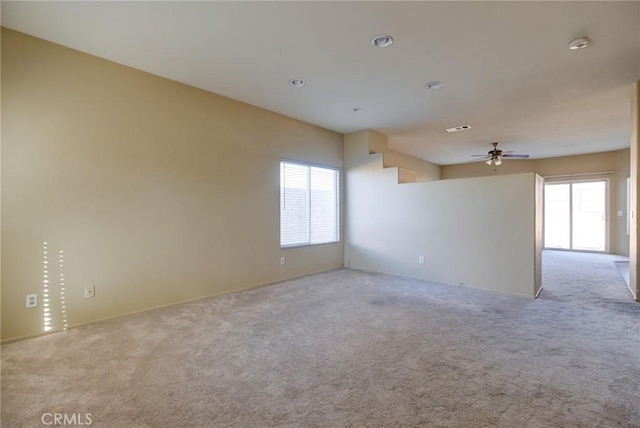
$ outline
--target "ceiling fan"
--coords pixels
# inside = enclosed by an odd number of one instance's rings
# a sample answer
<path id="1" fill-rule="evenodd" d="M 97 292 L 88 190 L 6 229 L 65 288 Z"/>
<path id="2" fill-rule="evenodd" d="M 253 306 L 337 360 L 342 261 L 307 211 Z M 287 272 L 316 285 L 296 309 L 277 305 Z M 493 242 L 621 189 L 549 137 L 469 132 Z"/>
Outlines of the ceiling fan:
<path id="1" fill-rule="evenodd" d="M 498 166 L 502 164 L 502 158 L 517 159 L 524 159 L 529 158 L 529 155 L 523 154 L 518 154 L 511 151 L 503 151 L 497 148 L 498 142 L 492 142 L 493 149 L 489 151 L 486 155 L 471 155 L 474 157 L 480 157 L 483 159 L 487 159 L 486 162 L 489 166 L 494 165 Z"/>

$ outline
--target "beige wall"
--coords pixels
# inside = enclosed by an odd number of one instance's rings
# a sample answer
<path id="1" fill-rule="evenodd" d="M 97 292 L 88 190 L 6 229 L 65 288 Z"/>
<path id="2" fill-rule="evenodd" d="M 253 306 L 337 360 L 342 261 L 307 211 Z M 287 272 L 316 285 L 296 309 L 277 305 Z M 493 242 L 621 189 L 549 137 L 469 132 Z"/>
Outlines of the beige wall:
<path id="1" fill-rule="evenodd" d="M 466 286 L 533 297 L 536 291 L 534 246 L 535 232 L 535 174 L 529 173 L 516 175 L 454 180 L 440 180 L 424 183 L 398 184 L 393 170 L 383 168 L 382 156 L 378 154 L 369 155 L 368 138 L 361 132 L 345 135 L 344 154 L 347 203 L 345 210 L 346 235 L 345 244 L 345 265 L 356 269 L 415 277 L 455 285 L 462 283 Z M 425 256 L 425 264 L 418 264 L 419 256 Z"/>
<path id="2" fill-rule="evenodd" d="M 442 167 L 442 179 L 469 177 L 476 177 L 492 175 L 503 175 L 527 172 L 534 172 L 550 180 L 560 180 L 590 178 L 607 178 L 609 182 L 609 251 L 614 254 L 629 255 L 629 237 L 627 233 L 627 199 L 626 180 L 629 175 L 629 149 L 592 154 L 542 159 L 520 160 L 507 160 L 500 167 L 489 166 L 482 162 L 446 166 Z M 597 175 L 590 174 L 611 171 L 613 174 Z M 623 217 L 617 217 L 618 211 L 622 211 Z M 579 174 L 589 174 L 583 177 Z M 566 177 L 552 177 L 562 175 Z"/>
<path id="3" fill-rule="evenodd" d="M 2 339 L 9 339 L 43 333 L 42 279 L 43 271 L 42 242 L 47 241 L 50 260 L 63 250 L 66 285 L 66 320 L 70 326 L 210 295 L 218 294 L 343 266 L 343 243 L 284 250 L 279 249 L 279 161 L 281 157 L 341 167 L 343 152 L 343 135 L 27 36 L 2 29 Z M 52 323 L 54 330 L 63 327 L 57 262 L 55 267 L 50 272 Z M 40 307 L 25 309 L 25 294 L 40 293 Z M 85 299 L 82 292 L 87 285 L 96 285 L 96 298 Z M 280 256 L 286 256 L 287 264 L 280 267 Z"/>

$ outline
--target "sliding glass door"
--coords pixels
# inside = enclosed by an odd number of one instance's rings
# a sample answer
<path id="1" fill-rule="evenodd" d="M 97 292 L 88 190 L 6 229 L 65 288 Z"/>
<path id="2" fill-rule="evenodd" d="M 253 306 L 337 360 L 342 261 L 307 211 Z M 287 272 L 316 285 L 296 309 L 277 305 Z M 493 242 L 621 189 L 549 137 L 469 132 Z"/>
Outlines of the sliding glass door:
<path id="1" fill-rule="evenodd" d="M 544 248 L 592 251 L 606 251 L 607 232 L 606 228 L 607 220 L 607 181 L 603 180 L 596 181 L 585 181 L 565 183 L 545 183 L 544 240 Z"/>

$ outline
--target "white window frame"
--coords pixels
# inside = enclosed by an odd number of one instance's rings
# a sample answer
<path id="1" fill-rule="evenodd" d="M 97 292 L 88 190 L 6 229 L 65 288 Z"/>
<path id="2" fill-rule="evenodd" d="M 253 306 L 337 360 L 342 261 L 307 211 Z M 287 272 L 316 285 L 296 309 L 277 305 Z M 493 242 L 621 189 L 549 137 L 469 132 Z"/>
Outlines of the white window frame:
<path id="1" fill-rule="evenodd" d="M 283 249 L 320 245 L 337 243 L 341 242 L 340 190 L 340 169 L 337 167 L 283 158 L 281 158 L 279 163 L 280 173 L 280 210 L 279 214 L 280 248 Z M 335 191 L 336 203 L 336 210 L 335 214 L 336 218 L 336 240 L 317 242 L 311 242 L 311 233 L 309 233 L 309 241 L 283 245 L 282 242 L 282 213 L 283 199 L 282 176 L 282 168 L 283 164 L 293 164 L 310 168 L 319 168 L 334 171 L 336 175 L 336 187 Z M 309 198 L 309 209 L 308 228 L 311 229 L 311 198 Z M 309 181 L 311 177 L 309 174 Z"/>
<path id="2" fill-rule="evenodd" d="M 594 178 L 560 179 L 557 180 L 546 178 L 544 185 L 566 184 L 570 184 L 570 210 L 573 211 L 572 200 L 573 184 L 577 183 L 594 182 L 605 182 L 605 249 L 601 251 L 597 250 L 573 249 L 573 236 L 572 213 L 570 216 L 570 224 L 569 228 L 570 236 L 570 248 L 565 248 L 547 247 L 545 240 L 545 226 L 546 221 L 544 213 L 545 213 L 544 202 L 546 199 L 543 192 L 543 244 L 542 249 L 548 250 L 594 253 L 606 254 L 610 253 L 610 232 L 611 228 L 610 221 L 610 179 L 605 177 L 600 177 L 599 174 Z"/>

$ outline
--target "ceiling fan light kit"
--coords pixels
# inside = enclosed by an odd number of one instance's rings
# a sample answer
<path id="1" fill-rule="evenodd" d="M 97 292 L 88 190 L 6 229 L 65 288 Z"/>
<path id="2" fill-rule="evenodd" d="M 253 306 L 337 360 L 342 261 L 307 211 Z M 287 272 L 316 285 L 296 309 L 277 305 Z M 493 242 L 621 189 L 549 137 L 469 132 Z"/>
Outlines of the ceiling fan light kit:
<path id="1" fill-rule="evenodd" d="M 498 155 L 497 157 L 489 159 L 485 162 L 490 166 L 494 165 L 496 166 L 500 166 L 502 163 L 502 161 L 500 157 Z"/>

